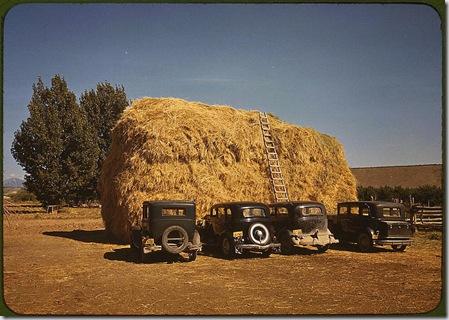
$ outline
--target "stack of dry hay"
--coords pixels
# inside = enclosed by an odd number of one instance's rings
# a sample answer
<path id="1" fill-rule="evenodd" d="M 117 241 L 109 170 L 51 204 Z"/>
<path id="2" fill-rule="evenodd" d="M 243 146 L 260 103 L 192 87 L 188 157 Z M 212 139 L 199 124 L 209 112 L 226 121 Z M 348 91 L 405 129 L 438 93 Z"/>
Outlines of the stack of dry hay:
<path id="1" fill-rule="evenodd" d="M 196 200 L 198 217 L 204 216 L 211 205 L 218 202 L 247 200 L 269 202 L 274 200 L 268 176 L 268 168 L 259 120 L 259 112 L 239 110 L 226 106 L 209 105 L 172 98 L 144 98 L 133 102 L 131 107 L 127 109 L 113 130 L 111 151 L 103 166 L 100 187 L 103 220 L 107 231 L 121 241 L 128 241 L 130 226 L 140 224 L 142 201 L 167 199 Z M 342 147 L 336 139 L 312 129 L 290 125 L 271 115 L 269 119 L 289 194 L 291 200 L 321 200 L 329 210 L 334 210 L 338 201 L 357 199 L 355 180 L 348 167 Z"/>

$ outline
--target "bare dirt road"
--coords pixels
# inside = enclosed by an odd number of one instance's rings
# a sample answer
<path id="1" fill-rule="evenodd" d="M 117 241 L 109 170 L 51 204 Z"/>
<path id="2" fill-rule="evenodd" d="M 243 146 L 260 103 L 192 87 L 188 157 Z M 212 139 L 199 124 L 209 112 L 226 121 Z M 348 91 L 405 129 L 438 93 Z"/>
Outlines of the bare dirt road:
<path id="1" fill-rule="evenodd" d="M 268 258 L 253 257 L 229 261 L 201 254 L 194 263 L 167 263 L 161 255 L 149 256 L 144 264 L 137 264 L 133 262 L 131 253 L 127 246 L 111 243 L 106 238 L 98 210 L 79 209 L 71 212 L 47 215 L 10 215 L 4 222 L 4 295 L 6 303 L 14 312 L 21 314 L 111 314 L 115 315 L 154 314 L 350 314 L 358 313 L 371 314 L 420 313 L 434 309 L 440 302 L 442 249 L 441 234 L 418 232 L 413 246 L 403 253 L 392 252 L 389 248 L 381 248 L 372 253 L 361 253 L 352 248 L 335 247 L 322 254 L 311 254 L 307 251 L 292 256 L 274 255 Z"/>

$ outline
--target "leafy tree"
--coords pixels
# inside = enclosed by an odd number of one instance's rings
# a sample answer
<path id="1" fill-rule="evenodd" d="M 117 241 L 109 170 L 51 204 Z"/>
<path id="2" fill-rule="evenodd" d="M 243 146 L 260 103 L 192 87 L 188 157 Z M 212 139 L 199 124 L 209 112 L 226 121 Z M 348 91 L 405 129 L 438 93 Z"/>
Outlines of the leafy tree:
<path id="1" fill-rule="evenodd" d="M 123 86 L 117 86 L 113 87 L 110 83 L 106 82 L 102 83 L 98 83 L 95 90 L 84 91 L 80 98 L 80 106 L 86 114 L 89 123 L 96 133 L 96 142 L 100 151 L 97 163 L 97 176 L 92 180 L 90 189 L 96 192 L 97 181 L 100 174 L 101 166 L 110 148 L 111 142 L 111 130 L 128 104 L 128 101 Z"/>
<path id="2" fill-rule="evenodd" d="M 25 170 L 25 187 L 37 197 L 44 205 L 65 203 L 72 204 L 92 200 L 93 196 L 89 189 L 90 182 L 96 174 L 96 168 L 99 151 L 96 143 L 95 134 L 88 124 L 86 115 L 78 106 L 75 95 L 68 89 L 67 84 L 61 76 L 55 75 L 52 79 L 50 88 L 45 87 L 41 79 L 33 86 L 33 94 L 28 107 L 30 115 L 21 125 L 15 136 L 11 150 L 14 157 Z"/>

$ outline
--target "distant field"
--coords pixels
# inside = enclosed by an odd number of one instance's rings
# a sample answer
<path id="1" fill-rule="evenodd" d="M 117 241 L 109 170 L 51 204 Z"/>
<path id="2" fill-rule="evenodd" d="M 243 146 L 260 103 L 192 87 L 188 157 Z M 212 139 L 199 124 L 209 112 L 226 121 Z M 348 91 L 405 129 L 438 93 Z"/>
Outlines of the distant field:
<path id="1" fill-rule="evenodd" d="M 442 183 L 442 164 L 430 164 L 428 165 L 393 166 L 377 167 L 370 167 L 350 168 L 356 178 L 358 186 L 368 187 L 367 186 L 379 187 L 387 185 L 389 186 L 418 187 L 424 185 L 431 185 L 441 187 Z"/>

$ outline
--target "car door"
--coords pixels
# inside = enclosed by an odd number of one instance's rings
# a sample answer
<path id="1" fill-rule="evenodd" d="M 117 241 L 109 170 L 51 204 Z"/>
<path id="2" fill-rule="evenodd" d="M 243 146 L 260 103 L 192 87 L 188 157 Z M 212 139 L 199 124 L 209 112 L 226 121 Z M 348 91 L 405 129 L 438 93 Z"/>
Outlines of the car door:
<path id="1" fill-rule="evenodd" d="M 339 214 L 341 229 L 343 234 L 345 238 L 352 239 L 356 239 L 361 227 L 361 220 L 359 214 L 359 208 L 358 204 L 347 204 L 339 208 Z"/>
<path id="2" fill-rule="evenodd" d="M 220 236 L 225 230 L 225 208 L 222 206 L 216 208 L 216 213 L 215 217 L 214 222 L 212 225 L 215 235 L 216 235 Z"/>

